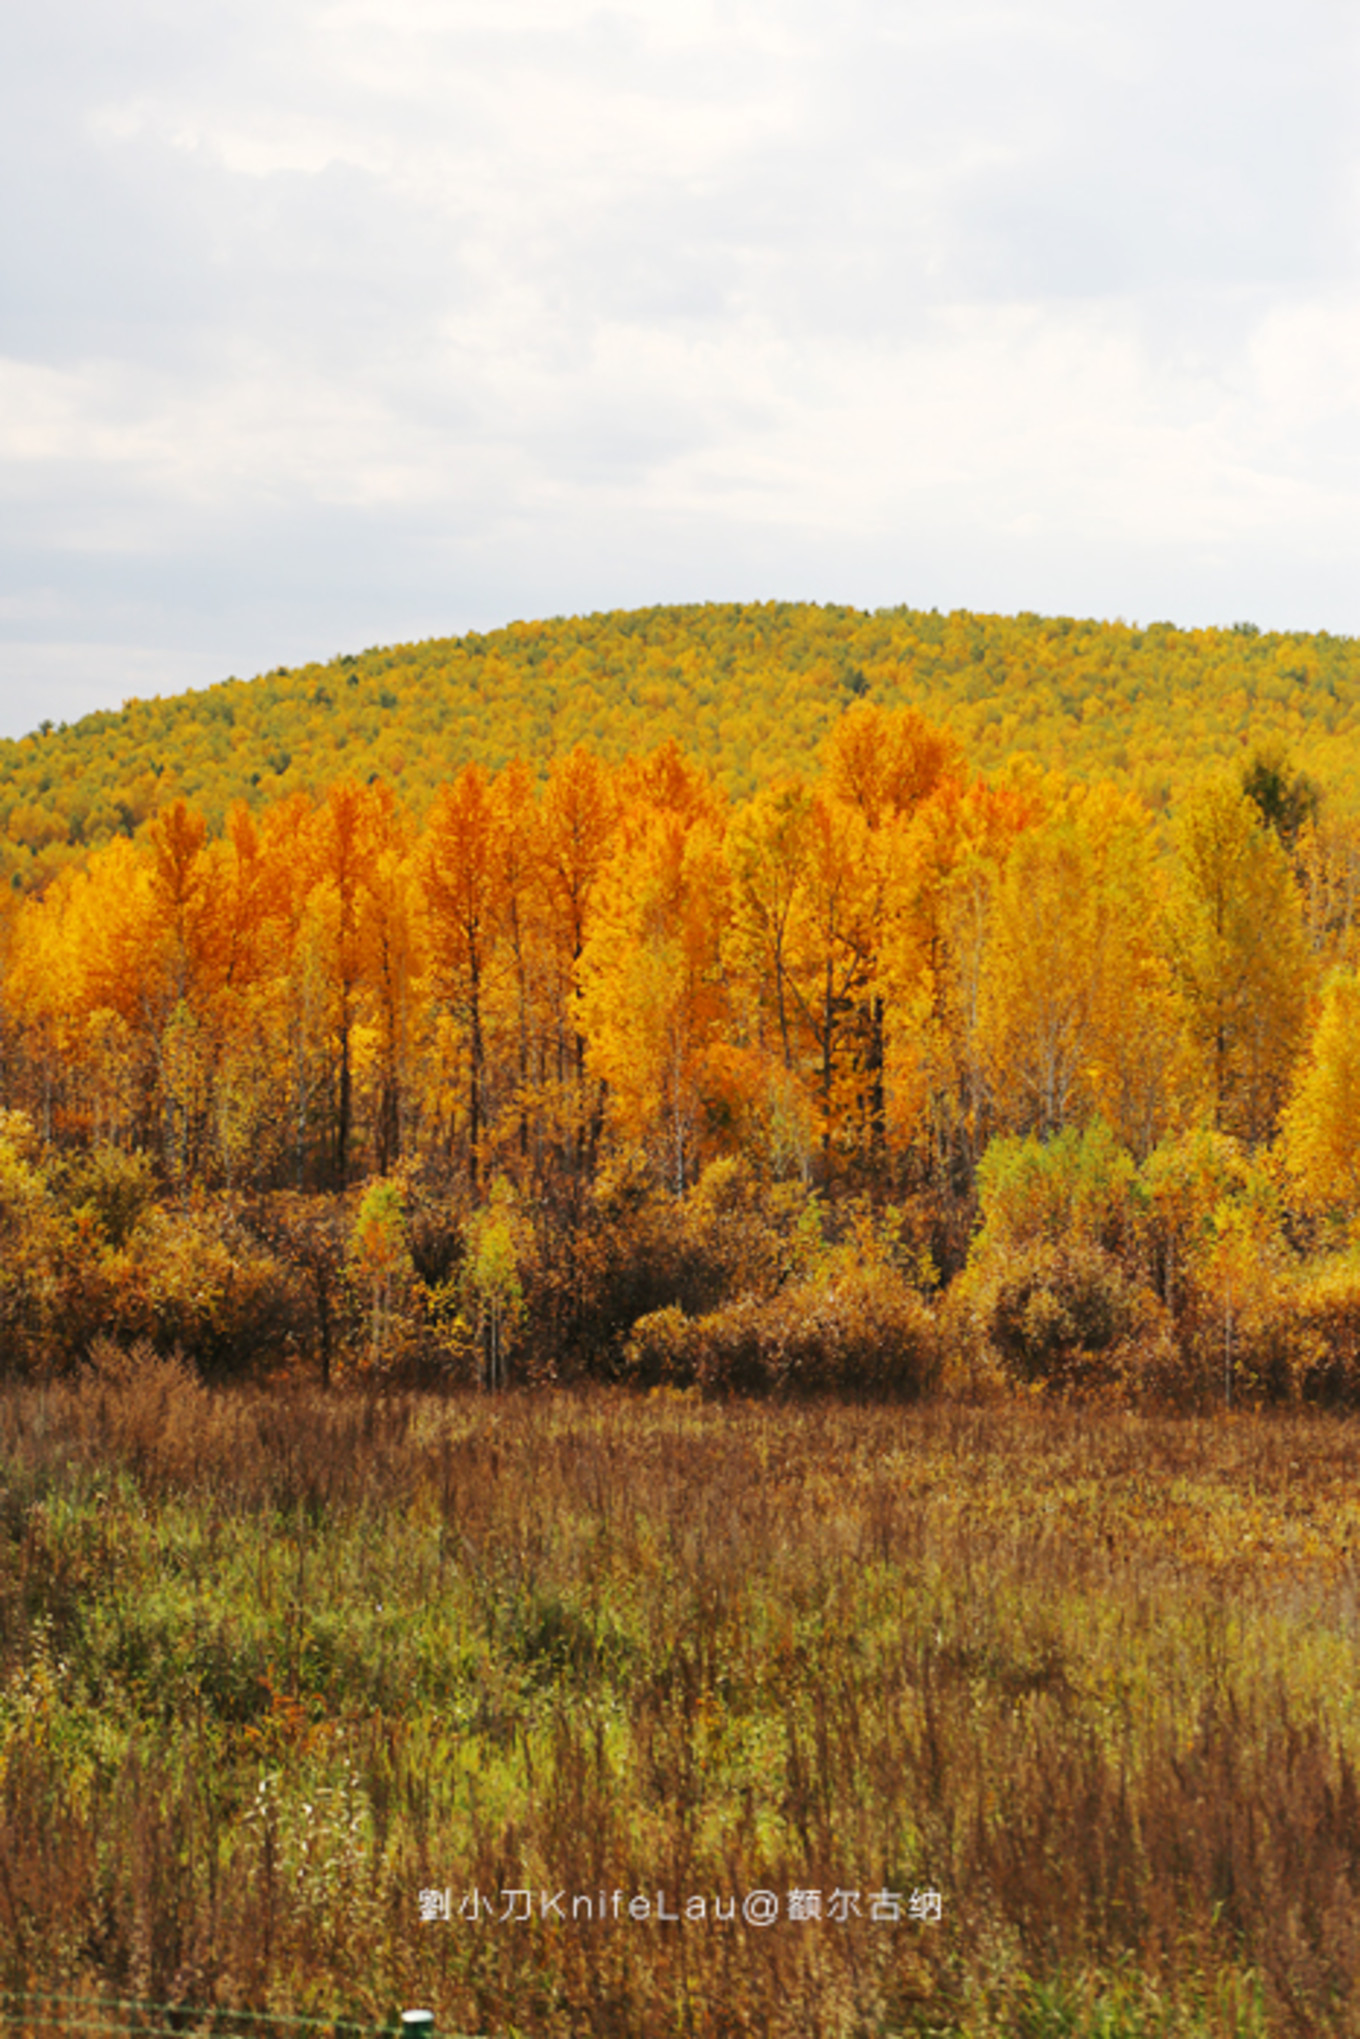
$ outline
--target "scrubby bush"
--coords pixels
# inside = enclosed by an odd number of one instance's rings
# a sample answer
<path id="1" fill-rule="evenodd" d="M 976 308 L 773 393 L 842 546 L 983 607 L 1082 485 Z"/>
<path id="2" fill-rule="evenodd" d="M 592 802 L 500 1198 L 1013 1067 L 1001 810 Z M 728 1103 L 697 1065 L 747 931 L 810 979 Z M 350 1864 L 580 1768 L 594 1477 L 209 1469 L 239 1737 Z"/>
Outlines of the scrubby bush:
<path id="1" fill-rule="evenodd" d="M 1244 1266 L 1227 1279 L 1210 1262 L 1190 1284 L 1174 1325 L 1178 1360 L 1175 1400 L 1203 1408 L 1211 1404 L 1256 1405 L 1289 1401 L 1297 1393 L 1301 1328 L 1294 1291 L 1286 1271 L 1267 1262 Z"/>
<path id="2" fill-rule="evenodd" d="M 606 1173 L 572 1228 L 549 1238 L 525 1287 L 526 1317 L 523 1345 L 554 1348 L 565 1374 L 616 1373 L 622 1368 L 624 1345 L 638 1321 L 673 1308 L 692 1318 L 714 1311 L 739 1296 L 766 1298 L 811 1266 L 822 1239 L 815 1198 L 802 1184 L 770 1183 L 743 1162 L 726 1157 L 710 1165 L 697 1184 L 679 1199 L 660 1187 L 645 1164 L 634 1156 Z"/>
<path id="3" fill-rule="evenodd" d="M 1163 1356 L 1167 1330 L 1164 1312 L 1151 1291 L 1131 1278 L 1114 1254 L 1093 1241 L 1078 1236 L 1055 1242 L 1039 1238 L 1004 1254 L 995 1252 L 972 1270 L 961 1298 L 984 1349 L 996 1356 L 1013 1377 L 1075 1387 L 1103 1382 L 1133 1385 Z"/>
<path id="4" fill-rule="evenodd" d="M 1275 1173 L 1267 1156 L 1255 1154 L 1233 1138 L 1206 1126 L 1159 1146 L 1141 1171 L 1147 1196 L 1146 1263 L 1170 1315 L 1178 1356 L 1173 1398 L 1188 1404 L 1280 1402 L 1294 1393 L 1295 1355 L 1294 1286 Z"/>
<path id="5" fill-rule="evenodd" d="M 0 1112 L 0 1364 L 7 1370 L 24 1370 L 42 1364 L 62 1319 L 63 1277 L 71 1232 L 54 1194 L 32 1123 L 23 1112 Z"/>
<path id="6" fill-rule="evenodd" d="M 1098 1118 L 1081 1128 L 1070 1127 L 1050 1139 L 1001 1137 L 992 1141 L 979 1163 L 977 1182 L 980 1217 L 979 1249 L 984 1257 L 993 1249 L 1039 1239 L 1057 1243 L 1077 1236 L 1123 1256 L 1134 1250 L 1144 1201 L 1136 1163 L 1106 1124 Z"/>
<path id="7" fill-rule="evenodd" d="M 157 1187 L 154 1169 L 147 1153 L 100 1145 L 68 1162 L 61 1176 L 62 1201 L 67 1209 L 78 1217 L 88 1217 L 96 1223 L 105 1242 L 115 1250 L 124 1248 L 141 1219 L 156 1201 Z"/>
<path id="8" fill-rule="evenodd" d="M 1205 1291 L 1226 1265 L 1224 1248 L 1249 1216 L 1259 1246 L 1269 1255 L 1268 1233 L 1274 1230 L 1268 1186 L 1248 1151 L 1233 1136 L 1202 1124 L 1162 1142 L 1146 1159 L 1139 1174 L 1143 1200 L 1143 1259 L 1153 1286 L 1175 1318 L 1202 1311 Z"/>
<path id="9" fill-rule="evenodd" d="M 9 1372 L 60 1371 L 80 1363 L 96 1338 L 127 1346 L 140 1342 L 161 1355 L 180 1353 L 205 1372 L 230 1373 L 277 1359 L 298 1343 L 305 1329 L 300 1299 L 288 1268 L 238 1225 L 227 1205 L 203 1203 L 171 1210 L 152 1202 L 150 1172 L 141 1158 L 104 1149 L 65 1167 L 42 1150 L 24 1116 L 7 1113 L 0 1124 L 0 1365 Z"/>
<path id="10" fill-rule="evenodd" d="M 207 1204 L 178 1210 L 156 1207 L 145 1213 L 126 1246 L 86 1257 L 71 1302 L 82 1331 L 74 1358 L 97 1333 L 126 1346 L 141 1341 L 160 1355 L 181 1354 L 206 1374 L 232 1375 L 280 1361 L 300 1344 L 307 1331 L 307 1303 L 294 1270 L 239 1226 L 228 1209 Z"/>
<path id="11" fill-rule="evenodd" d="M 1298 1284 L 1291 1299 L 1288 1324 L 1294 1391 L 1302 1401 L 1333 1407 L 1360 1407 L 1360 1258 L 1347 1253 L 1309 1272 Z"/>
<path id="12" fill-rule="evenodd" d="M 801 1182 L 772 1182 L 744 1161 L 724 1157 L 681 1199 L 662 1191 L 642 1169 L 622 1170 L 606 1181 L 570 1246 L 577 1301 L 575 1367 L 641 1383 L 695 1384 L 706 1392 L 916 1395 L 936 1376 L 935 1317 L 922 1295 L 938 1282 L 918 1211 L 876 1206 L 864 1196 L 829 1201 Z M 530 1342 L 541 1296 L 529 1296 Z"/>
<path id="13" fill-rule="evenodd" d="M 641 1386 L 690 1386 L 695 1385 L 703 1319 L 690 1317 L 677 1305 L 667 1305 L 637 1319 L 623 1348 L 623 1365 L 629 1382 Z"/>
<path id="14" fill-rule="evenodd" d="M 635 1325 L 625 1347 L 626 1370 L 634 1380 L 697 1386 L 704 1394 L 801 1395 L 827 1393 L 915 1399 L 935 1381 L 938 1352 L 934 1317 L 925 1301 L 897 1275 L 880 1267 L 863 1269 L 834 1281 L 804 1280 L 791 1283 L 772 1297 L 745 1296 L 694 1318 L 673 1306 L 649 1314 Z"/>
<path id="15" fill-rule="evenodd" d="M 212 1395 L 180 1353 L 160 1354 L 144 1339 L 125 1346 L 101 1334 L 93 1340 L 86 1363 L 77 1376 L 78 1385 L 94 1393 L 93 1427 L 109 1457 L 125 1460 L 136 1474 L 186 1472 L 193 1466 L 211 1419 Z"/>
<path id="16" fill-rule="evenodd" d="M 980 1225 L 964 1272 L 951 1293 L 947 1315 L 952 1343 L 1013 1379 L 1070 1388 L 1112 1385 L 1140 1392 L 1155 1380 L 1160 1391 L 1173 1371 L 1167 1314 L 1143 1276 L 1142 1231 L 1146 1200 L 1136 1165 L 1106 1126 L 1097 1121 L 1080 1130 L 1070 1129 L 1051 1140 L 1001 1139 L 992 1143 L 979 1167 Z"/>
<path id="17" fill-rule="evenodd" d="M 405 1187 L 399 1177 L 375 1177 L 364 1189 L 350 1232 L 345 1270 L 352 1312 L 364 1326 L 364 1359 L 370 1369 L 380 1370 L 402 1354 L 406 1327 L 412 1315 L 414 1270 L 406 1235 Z"/>

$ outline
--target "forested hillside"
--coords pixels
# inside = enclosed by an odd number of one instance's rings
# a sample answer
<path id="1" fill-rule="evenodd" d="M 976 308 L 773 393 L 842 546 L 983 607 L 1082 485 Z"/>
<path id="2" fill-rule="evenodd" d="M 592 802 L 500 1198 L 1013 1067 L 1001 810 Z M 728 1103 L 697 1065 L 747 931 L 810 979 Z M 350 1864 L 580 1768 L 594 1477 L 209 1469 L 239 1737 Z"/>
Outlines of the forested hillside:
<path id="1" fill-rule="evenodd" d="M 24 889 L 116 835 L 133 836 L 156 810 L 183 796 L 218 830 L 236 801 L 258 811 L 299 791 L 315 799 L 341 778 L 382 778 L 420 815 L 441 783 L 471 761 L 495 770 L 522 756 L 540 778 L 549 762 L 584 744 L 610 764 L 672 736 L 709 769 L 728 798 L 743 798 L 782 775 L 809 772 L 831 724 L 855 700 L 916 708 L 960 739 L 975 769 L 991 775 L 1020 758 L 1088 780 L 1113 777 L 1159 812 L 1207 766 L 1236 764 L 1249 749 L 1275 739 L 1327 790 L 1337 812 L 1360 807 L 1360 642 L 1319 634 L 1260 634 L 1250 626 L 1194 631 L 1053 619 L 764 603 L 659 609 L 523 624 L 481 635 L 373 650 L 104 713 L 0 745 L 0 873 Z"/>
<path id="2" fill-rule="evenodd" d="M 215 816 L 179 797 L 30 890 L 7 892 L 0 1013 L 0 1343 L 10 1359 L 77 1358 L 95 1332 L 142 1333 L 226 1365 L 304 1348 L 360 1366 L 459 1369 L 628 1370 L 638 1379 L 920 1391 L 944 1348 L 1035 1379 L 1094 1372 L 1145 1388 L 1205 1383 L 1360 1394 L 1360 1267 L 1345 1244 L 1360 1210 L 1360 825 L 1270 744 L 1176 795 L 1162 816 L 1125 783 L 1019 770 L 982 774 L 954 733 L 911 708 L 857 699 L 830 722 L 809 772 L 771 776 L 743 800 L 672 740 L 610 760 L 591 750 L 450 771 L 423 804 L 374 771 Z"/>

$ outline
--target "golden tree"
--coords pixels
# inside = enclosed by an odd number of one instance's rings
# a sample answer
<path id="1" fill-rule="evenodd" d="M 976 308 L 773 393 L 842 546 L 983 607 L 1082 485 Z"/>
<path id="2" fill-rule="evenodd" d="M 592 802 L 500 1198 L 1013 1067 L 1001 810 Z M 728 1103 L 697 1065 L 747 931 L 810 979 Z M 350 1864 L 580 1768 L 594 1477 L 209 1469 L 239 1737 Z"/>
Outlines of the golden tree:
<path id="1" fill-rule="evenodd" d="M 556 1096 L 561 1155 L 573 1176 L 589 1167 L 599 1125 L 599 1110 L 587 1103 L 586 1048 L 577 1002 L 577 973 L 588 934 L 597 886 L 615 841 L 621 813 L 618 792 L 610 774 L 595 755 L 580 746 L 552 767 L 542 801 L 538 845 L 545 911 L 546 1001 L 552 1035 L 541 1076 L 541 1089 Z"/>
<path id="2" fill-rule="evenodd" d="M 1042 805 L 1034 790 L 945 781 L 915 814 L 892 828 L 887 846 L 884 933 L 879 969 L 885 1002 L 886 1058 L 893 1117 L 902 1132 L 923 1147 L 928 1176 L 954 1192 L 967 1192 L 978 1159 L 996 1127 L 990 1063 L 983 1032 L 983 991 L 999 888 L 1014 846 L 1041 819 Z"/>
<path id="3" fill-rule="evenodd" d="M 1297 892 L 1287 855 L 1251 800 L 1228 782 L 1209 783 L 1188 800 L 1179 818 L 1179 871 L 1169 917 L 1169 951 L 1190 1039 L 1197 1054 L 1214 1124 L 1255 1144 L 1268 1137 L 1283 1103 L 1302 1036 L 1313 975 Z"/>
<path id="4" fill-rule="evenodd" d="M 1360 1209 L 1360 977 L 1353 968 L 1336 971 L 1324 988 L 1319 1018 L 1306 1055 L 1299 1065 L 1293 1093 L 1282 1119 L 1283 1151 L 1286 1163 L 1305 1200 L 1312 1205 L 1340 1205 L 1352 1213 Z"/>
<path id="5" fill-rule="evenodd" d="M 1135 1153 L 1147 1154 L 1179 1112 L 1186 1080 L 1169 970 L 1159 947 L 1161 888 L 1149 817 L 1137 803 L 1112 787 L 1074 788 L 1059 797 L 1047 819 L 1018 838 L 998 883 L 979 996 L 979 1026 L 997 1117 L 1008 1128 L 1046 1136 L 1100 1114 Z"/>
<path id="6" fill-rule="evenodd" d="M 606 1086 L 613 1119 L 627 1139 L 659 1142 L 675 1189 L 681 1190 L 696 1172 L 706 1106 L 713 1093 L 713 1051 L 725 1035 L 728 1009 L 721 969 L 722 938 L 729 905 L 721 810 L 711 791 L 670 746 L 631 774 L 618 843 L 596 886 L 592 920 L 578 966 L 580 1024 L 590 1072 Z"/>
<path id="7" fill-rule="evenodd" d="M 503 865 L 500 848 L 501 824 L 486 770 L 470 764 L 440 794 L 431 813 L 422 849 L 420 876 L 427 907 L 434 992 L 454 1030 L 456 1045 L 465 1070 L 465 1111 L 467 1174 L 473 1197 L 477 1194 L 487 1120 L 486 1018 L 490 976 L 504 933 Z"/>

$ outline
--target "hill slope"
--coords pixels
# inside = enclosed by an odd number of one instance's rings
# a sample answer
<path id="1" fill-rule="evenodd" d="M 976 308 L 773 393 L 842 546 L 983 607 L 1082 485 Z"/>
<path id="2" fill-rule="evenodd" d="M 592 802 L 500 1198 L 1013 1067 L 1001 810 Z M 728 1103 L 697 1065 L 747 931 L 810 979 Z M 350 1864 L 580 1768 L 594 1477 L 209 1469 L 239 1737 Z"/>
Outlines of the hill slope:
<path id="1" fill-rule="evenodd" d="M 513 625 L 492 633 L 380 649 L 145 702 L 0 744 L 0 823 L 5 871 L 17 886 L 38 883 L 85 847 L 134 830 L 166 800 L 183 794 L 218 822 L 235 800 L 257 805 L 349 776 L 390 778 L 419 809 L 442 780 L 471 758 L 496 768 L 518 753 L 537 763 L 583 743 L 612 759 L 674 734 L 737 797 L 778 774 L 807 770 L 830 723 L 856 697 L 914 705 L 957 732 L 975 766 L 989 772 L 1020 756 L 1085 777 L 1118 776 L 1158 807 L 1205 767 L 1239 760 L 1246 746 L 1280 740 L 1343 810 L 1360 807 L 1360 640 L 1317 634 L 1260 634 L 1250 626 L 1198 631 L 1055 619 L 769 603 L 661 608 Z"/>

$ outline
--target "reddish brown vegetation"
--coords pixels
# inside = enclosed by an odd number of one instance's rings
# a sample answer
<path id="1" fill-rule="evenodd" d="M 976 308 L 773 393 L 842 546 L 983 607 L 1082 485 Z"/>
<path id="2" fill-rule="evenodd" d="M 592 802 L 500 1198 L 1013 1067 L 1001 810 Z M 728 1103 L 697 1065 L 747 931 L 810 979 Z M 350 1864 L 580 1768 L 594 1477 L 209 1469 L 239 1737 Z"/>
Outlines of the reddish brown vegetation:
<path id="1" fill-rule="evenodd" d="M 1360 1821 L 1353 1717 L 1357 1441 L 1350 1425 L 1295 1416 L 1208 1423 L 941 1406 L 910 1410 L 707 1408 L 677 1397 L 361 1401 L 210 1393 L 165 1362 L 108 1356 L 79 1384 L 9 1389 L 1 1402 L 0 1979 L 13 1987 L 73 1981 L 156 1998 L 383 2014 L 405 2001 L 434 2000 L 445 2030 L 599 2035 L 1258 2030 L 1311 2033 L 1356 2030 Z M 420 1887 L 667 1891 L 927 1886 L 944 1896 L 940 1926 L 509 1926 L 421 1925 Z"/>

